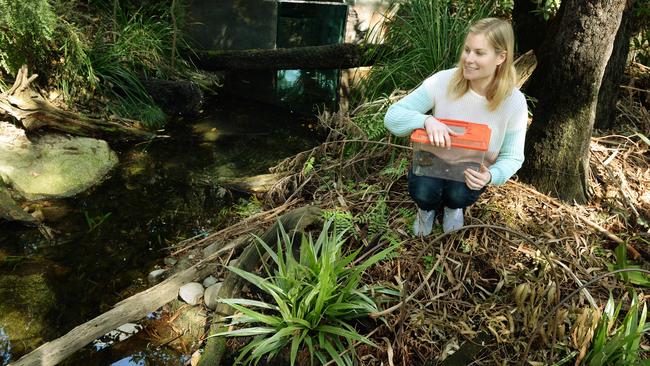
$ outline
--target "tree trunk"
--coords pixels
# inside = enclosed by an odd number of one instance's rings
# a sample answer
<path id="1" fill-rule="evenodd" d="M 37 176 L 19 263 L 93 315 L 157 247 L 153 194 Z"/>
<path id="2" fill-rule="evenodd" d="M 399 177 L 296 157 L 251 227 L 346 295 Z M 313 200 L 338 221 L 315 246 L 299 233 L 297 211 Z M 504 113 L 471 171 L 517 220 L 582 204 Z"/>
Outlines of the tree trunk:
<path id="1" fill-rule="evenodd" d="M 634 8 L 635 0 L 630 0 L 626 6 L 622 17 L 621 24 L 615 37 L 612 54 L 609 59 L 606 67 L 598 97 L 598 100 L 595 123 L 595 127 L 599 129 L 606 129 L 612 127 L 617 114 L 616 106 L 621 82 L 622 82 L 629 52 L 630 39 L 633 34 L 634 26 Z"/>
<path id="2" fill-rule="evenodd" d="M 111 118 L 107 120 L 86 117 L 78 114 L 62 110 L 53 105 L 36 91 L 31 88 L 31 83 L 36 79 L 37 75 L 29 76 L 27 67 L 23 66 L 17 74 L 14 86 L 0 95 L 0 113 L 4 112 L 19 120 L 28 131 L 46 127 L 75 135 L 99 138 L 110 141 L 138 140 L 140 141 L 154 139 L 155 134 L 136 127 L 137 121 L 118 118 Z"/>
<path id="3" fill-rule="evenodd" d="M 540 192 L 548 193 L 567 201 L 586 202 L 587 177 L 589 156 L 589 144 L 594 123 L 599 89 L 607 62 L 612 52 L 614 38 L 620 25 L 626 0 L 564 0 L 559 10 L 556 31 L 548 35 L 539 49 L 537 68 L 530 81 L 528 93 L 538 100 L 533 115 L 533 122 L 528 132 L 525 153 L 527 159 L 520 175 L 526 181 L 534 185 Z"/>
<path id="4" fill-rule="evenodd" d="M 293 69 L 344 69 L 371 65 L 372 61 L 364 57 L 368 49 L 375 47 L 382 47 L 379 45 L 331 44 L 330 45 L 287 48 L 222 51 L 209 51 L 199 52 L 197 58 L 193 61 L 198 68 L 210 71 L 225 70 L 270 70 Z"/>

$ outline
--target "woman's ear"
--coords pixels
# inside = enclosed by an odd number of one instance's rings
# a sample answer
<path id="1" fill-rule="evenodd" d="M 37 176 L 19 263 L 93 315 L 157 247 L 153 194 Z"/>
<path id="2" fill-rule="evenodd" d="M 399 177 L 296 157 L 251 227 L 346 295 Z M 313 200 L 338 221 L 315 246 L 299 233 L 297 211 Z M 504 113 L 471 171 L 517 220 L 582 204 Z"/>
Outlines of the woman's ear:
<path id="1" fill-rule="evenodd" d="M 499 66 L 503 63 L 504 63 L 507 57 L 507 53 L 504 51 L 500 53 L 499 53 L 497 57 L 497 65 L 499 65 Z"/>

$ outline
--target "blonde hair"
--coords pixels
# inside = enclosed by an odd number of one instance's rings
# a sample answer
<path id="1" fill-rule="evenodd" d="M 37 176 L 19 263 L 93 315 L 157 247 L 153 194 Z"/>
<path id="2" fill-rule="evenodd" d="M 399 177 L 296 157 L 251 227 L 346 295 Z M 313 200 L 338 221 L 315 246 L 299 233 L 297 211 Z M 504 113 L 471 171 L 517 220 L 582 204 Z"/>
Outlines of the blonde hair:
<path id="1" fill-rule="evenodd" d="M 495 72 L 495 76 L 486 91 L 486 97 L 488 101 L 488 110 L 495 110 L 505 98 L 509 96 L 516 84 L 516 72 L 513 65 L 514 41 L 514 35 L 512 27 L 510 23 L 504 20 L 496 18 L 485 18 L 475 22 L 469 29 L 467 33 L 478 34 L 483 34 L 489 43 L 495 50 L 497 54 L 506 53 L 506 59 L 502 64 L 498 65 Z M 458 67 L 452 78 L 448 87 L 448 94 L 454 98 L 458 98 L 465 94 L 470 88 L 470 81 L 465 79 L 463 75 L 463 66 L 459 58 Z"/>

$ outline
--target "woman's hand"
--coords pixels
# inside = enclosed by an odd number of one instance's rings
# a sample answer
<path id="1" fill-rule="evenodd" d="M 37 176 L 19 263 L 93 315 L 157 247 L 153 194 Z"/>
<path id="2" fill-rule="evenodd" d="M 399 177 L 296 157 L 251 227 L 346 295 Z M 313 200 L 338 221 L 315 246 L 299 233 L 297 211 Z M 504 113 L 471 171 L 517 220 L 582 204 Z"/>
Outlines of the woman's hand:
<path id="1" fill-rule="evenodd" d="M 455 136 L 459 134 L 449 128 L 449 127 L 432 116 L 428 116 L 424 122 L 424 126 L 431 144 L 438 147 L 442 147 L 451 148 L 451 142 L 450 135 Z"/>
<path id="2" fill-rule="evenodd" d="M 479 172 L 473 169 L 466 169 L 464 172 L 465 182 L 468 187 L 473 190 L 479 190 L 486 186 L 491 181 L 492 177 L 490 172 L 485 165 L 481 164 Z"/>

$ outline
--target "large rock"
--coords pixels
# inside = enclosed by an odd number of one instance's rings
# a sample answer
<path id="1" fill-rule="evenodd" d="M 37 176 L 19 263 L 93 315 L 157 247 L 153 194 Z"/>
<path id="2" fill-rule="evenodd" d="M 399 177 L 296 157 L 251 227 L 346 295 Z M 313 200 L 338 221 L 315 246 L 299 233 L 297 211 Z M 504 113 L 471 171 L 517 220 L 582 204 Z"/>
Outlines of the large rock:
<path id="1" fill-rule="evenodd" d="M 117 156 L 103 140 L 81 137 L 73 137 L 57 134 L 47 134 L 28 139 L 22 129 L 17 128 L 10 123 L 0 122 L 0 178 L 25 198 L 29 200 L 69 197 L 84 191 L 94 185 L 98 184 L 118 162 Z"/>
<path id="2" fill-rule="evenodd" d="M 54 335 L 50 323 L 51 313 L 56 303 L 56 295 L 49 285 L 45 274 L 39 273 L 21 276 L 2 273 L 0 277 L 0 313 L 0 339 L 3 333 L 6 339 L 12 341 L 10 345 L 0 340 L 0 364 L 2 364 L 2 357 L 8 353 L 16 359 L 25 353 L 37 347 Z"/>

